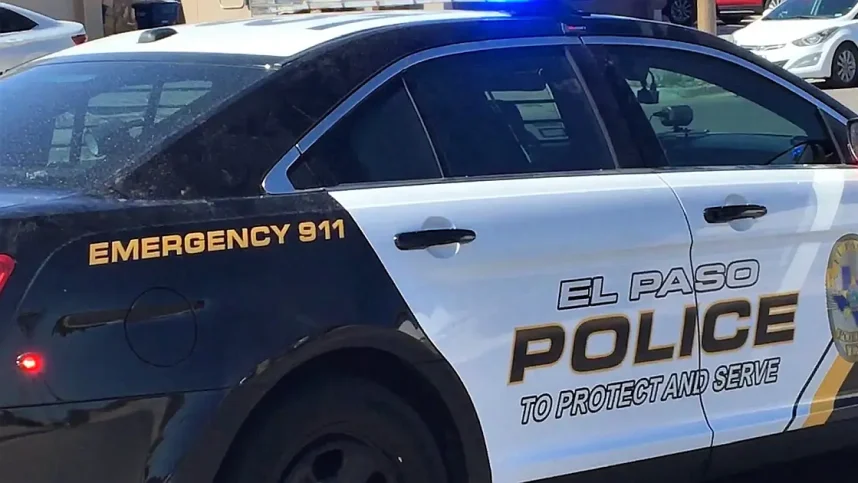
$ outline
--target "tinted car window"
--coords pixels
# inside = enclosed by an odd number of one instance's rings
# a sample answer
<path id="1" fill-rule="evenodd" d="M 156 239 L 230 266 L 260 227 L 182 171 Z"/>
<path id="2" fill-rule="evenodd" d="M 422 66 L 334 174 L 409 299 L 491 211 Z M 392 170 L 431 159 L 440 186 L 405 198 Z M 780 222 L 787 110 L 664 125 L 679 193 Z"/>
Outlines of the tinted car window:
<path id="1" fill-rule="evenodd" d="M 817 18 L 835 18 L 840 17 L 848 13 L 856 5 L 856 0 L 786 0 L 773 9 L 771 13 L 761 19 L 764 21 Z"/>
<path id="2" fill-rule="evenodd" d="M 606 46 L 604 51 L 638 101 L 637 110 L 627 116 L 646 116 L 664 151 L 671 167 L 841 163 L 827 130 L 815 105 L 760 75 L 733 63 L 702 54 L 670 49 L 633 46 Z"/>
<path id="3" fill-rule="evenodd" d="M 99 191 L 153 155 L 188 129 L 198 124 L 224 103 L 268 73 L 263 69 L 220 65 L 142 62 L 87 62 L 81 63 L 38 65 L 9 76 L 0 83 L 0 173 L 1 186 L 47 187 L 84 191 Z"/>
<path id="4" fill-rule="evenodd" d="M 441 176 L 438 164 L 420 119 L 401 79 L 397 78 L 375 92 L 317 141 L 290 171 L 289 176 L 294 186 L 299 189 L 357 183 L 436 179 Z"/>
<path id="5" fill-rule="evenodd" d="M 615 162 L 583 85 L 577 77 L 564 48 L 559 47 L 533 47 L 495 50 L 455 55 L 420 64 L 408 72 L 406 80 L 426 125 L 446 175 L 451 177 L 539 173 L 587 170 L 615 169 Z"/>
<path id="6" fill-rule="evenodd" d="M 30 30 L 38 25 L 34 21 L 17 13 L 7 9 L 0 7 L 0 34 L 5 33 L 10 33 Z"/>

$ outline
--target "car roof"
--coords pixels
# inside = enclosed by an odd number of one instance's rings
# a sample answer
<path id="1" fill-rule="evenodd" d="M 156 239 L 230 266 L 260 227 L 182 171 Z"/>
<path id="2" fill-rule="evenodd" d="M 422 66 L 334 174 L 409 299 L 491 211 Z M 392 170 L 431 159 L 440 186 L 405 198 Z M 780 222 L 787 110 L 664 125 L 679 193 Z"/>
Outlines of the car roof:
<path id="1" fill-rule="evenodd" d="M 164 61 L 215 56 L 221 61 L 244 63 L 258 60 L 265 64 L 285 62 L 311 51 L 326 55 L 363 57 L 363 61 L 351 65 L 350 71 L 340 71 L 341 75 L 351 74 L 349 78 L 339 82 L 350 89 L 365 82 L 367 78 L 397 58 L 423 48 L 483 39 L 555 35 L 578 35 L 651 38 L 690 43 L 729 53 L 767 70 L 775 70 L 777 74 L 831 106 L 848 119 L 855 116 L 850 110 L 814 86 L 809 85 L 794 75 L 725 40 L 695 29 L 662 22 L 601 14 L 572 13 L 552 14 L 455 9 L 451 10 L 402 10 L 292 14 L 258 16 L 247 19 L 170 26 L 176 33 L 154 41 L 140 42 L 142 31 L 134 31 L 110 36 L 47 55 L 28 65 L 106 60 L 136 60 L 153 55 Z M 330 57 L 322 63 L 335 61 Z"/>
<path id="2" fill-rule="evenodd" d="M 315 13 L 263 16 L 247 19 L 171 26 L 177 33 L 168 37 L 149 43 L 139 43 L 141 31 L 126 32 L 93 41 L 53 54 L 47 58 L 53 58 L 91 54 L 152 52 L 240 54 L 273 56 L 287 58 L 319 45 L 350 35 L 381 28 L 402 25 L 457 21 L 484 18 L 509 17 L 506 13 L 492 12 L 446 10 L 393 10 L 385 11 Z"/>

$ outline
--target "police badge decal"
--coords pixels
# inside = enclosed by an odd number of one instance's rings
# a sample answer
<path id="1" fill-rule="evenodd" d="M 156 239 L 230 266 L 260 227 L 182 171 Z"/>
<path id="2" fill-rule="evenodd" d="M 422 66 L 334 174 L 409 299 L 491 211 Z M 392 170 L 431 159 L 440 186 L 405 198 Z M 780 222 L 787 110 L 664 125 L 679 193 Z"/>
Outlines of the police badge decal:
<path id="1" fill-rule="evenodd" d="M 839 239 L 833 246 L 828 262 L 826 276 L 826 296 L 828 317 L 834 343 L 841 357 L 850 363 L 858 362 L 858 279 L 858 234 L 847 234 Z"/>

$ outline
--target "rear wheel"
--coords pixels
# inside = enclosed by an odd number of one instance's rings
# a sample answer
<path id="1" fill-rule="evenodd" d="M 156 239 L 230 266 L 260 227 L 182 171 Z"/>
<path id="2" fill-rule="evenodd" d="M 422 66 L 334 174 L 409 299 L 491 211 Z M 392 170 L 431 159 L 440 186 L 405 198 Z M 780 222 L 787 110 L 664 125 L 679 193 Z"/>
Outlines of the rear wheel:
<path id="1" fill-rule="evenodd" d="M 447 477 L 443 460 L 432 434 L 416 412 L 395 394 L 372 382 L 354 378 L 336 377 L 320 381 L 311 387 L 292 393 L 253 423 L 251 432 L 239 441 L 218 481 L 222 483 L 316 483 L 331 482 L 354 483 L 446 483 Z"/>
<path id="2" fill-rule="evenodd" d="M 858 85 L 858 48 L 853 44 L 848 42 L 842 44 L 836 49 L 832 59 L 831 76 L 828 83 L 833 87 L 841 88 L 848 87 L 853 87 Z"/>
<path id="3" fill-rule="evenodd" d="M 696 19 L 696 0 L 669 0 L 663 11 L 663 15 L 672 23 L 688 26 L 693 25 Z"/>

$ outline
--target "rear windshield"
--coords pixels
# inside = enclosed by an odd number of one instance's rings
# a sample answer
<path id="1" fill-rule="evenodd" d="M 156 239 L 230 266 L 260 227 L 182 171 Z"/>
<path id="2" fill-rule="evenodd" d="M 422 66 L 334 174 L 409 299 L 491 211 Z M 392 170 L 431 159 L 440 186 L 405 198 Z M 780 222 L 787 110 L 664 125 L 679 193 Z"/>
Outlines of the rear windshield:
<path id="1" fill-rule="evenodd" d="M 79 63 L 37 65 L 0 80 L 0 187 L 46 187 L 86 192 L 98 192 L 111 185 L 119 175 L 151 155 L 172 138 L 198 124 L 224 103 L 268 74 L 269 70 L 263 67 L 189 63 L 96 61 Z"/>

